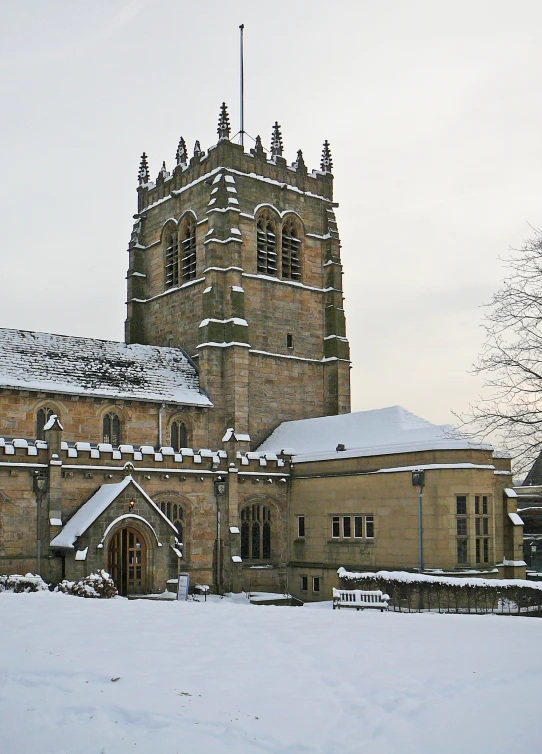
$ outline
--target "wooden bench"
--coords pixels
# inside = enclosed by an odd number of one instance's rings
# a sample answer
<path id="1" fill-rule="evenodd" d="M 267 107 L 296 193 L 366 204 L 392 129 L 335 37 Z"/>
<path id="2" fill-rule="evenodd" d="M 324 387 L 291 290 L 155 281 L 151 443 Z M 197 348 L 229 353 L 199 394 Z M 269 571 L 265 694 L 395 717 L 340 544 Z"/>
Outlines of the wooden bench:
<path id="1" fill-rule="evenodd" d="M 369 609 L 379 609 L 383 611 L 388 609 L 388 605 L 389 595 L 385 594 L 381 590 L 374 591 L 352 590 L 339 589 L 333 588 L 333 609 L 340 609 L 341 607 L 354 608 L 358 610 Z"/>

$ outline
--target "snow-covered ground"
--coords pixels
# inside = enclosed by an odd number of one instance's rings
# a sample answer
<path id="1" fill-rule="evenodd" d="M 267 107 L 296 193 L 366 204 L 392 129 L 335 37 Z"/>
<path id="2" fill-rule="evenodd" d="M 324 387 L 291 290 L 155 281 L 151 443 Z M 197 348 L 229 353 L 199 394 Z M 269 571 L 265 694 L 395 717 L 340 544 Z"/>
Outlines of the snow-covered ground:
<path id="1" fill-rule="evenodd" d="M 338 753 L 361 752 L 400 754 L 506 754 L 539 750 L 541 737 L 540 692 L 542 688 L 541 619 L 519 617 L 428 615 L 332 610 L 329 602 L 297 608 L 252 606 L 240 598 L 185 603 L 152 601 L 93 600 L 48 593 L 0 594 L 0 752 L 7 754 L 118 754 L 133 752 L 152 754 Z"/>

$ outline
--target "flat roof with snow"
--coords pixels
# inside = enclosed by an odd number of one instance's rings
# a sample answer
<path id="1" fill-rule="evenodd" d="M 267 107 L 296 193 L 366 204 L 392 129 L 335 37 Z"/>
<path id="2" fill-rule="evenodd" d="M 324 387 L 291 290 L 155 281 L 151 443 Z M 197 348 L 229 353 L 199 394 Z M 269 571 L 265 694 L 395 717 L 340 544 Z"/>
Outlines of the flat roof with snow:
<path id="1" fill-rule="evenodd" d="M 0 387 L 78 395 L 90 395 L 101 397 L 175 403 L 183 405 L 212 406 L 211 400 L 201 391 L 197 369 L 181 349 L 135 344 L 129 345 L 113 341 L 0 328 Z"/>
<path id="2" fill-rule="evenodd" d="M 275 430 L 259 447 L 258 451 L 280 452 L 286 448 L 290 449 L 297 462 L 404 453 L 427 450 L 481 449 L 492 450 L 492 446 L 473 442 L 460 434 L 450 425 L 435 425 L 399 406 L 386 408 L 282 423 Z M 345 450 L 336 450 L 339 445 L 344 446 Z"/>

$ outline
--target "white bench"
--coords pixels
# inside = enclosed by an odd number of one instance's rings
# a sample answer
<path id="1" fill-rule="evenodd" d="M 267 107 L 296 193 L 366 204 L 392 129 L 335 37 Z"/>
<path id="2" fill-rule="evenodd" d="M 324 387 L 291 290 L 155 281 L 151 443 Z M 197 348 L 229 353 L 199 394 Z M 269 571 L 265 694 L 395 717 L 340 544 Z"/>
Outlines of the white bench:
<path id="1" fill-rule="evenodd" d="M 379 609 L 383 611 L 388 609 L 388 601 L 391 597 L 379 590 L 375 591 L 351 590 L 339 589 L 333 588 L 333 609 L 340 609 L 341 607 L 354 608 L 358 610 L 369 608 Z"/>

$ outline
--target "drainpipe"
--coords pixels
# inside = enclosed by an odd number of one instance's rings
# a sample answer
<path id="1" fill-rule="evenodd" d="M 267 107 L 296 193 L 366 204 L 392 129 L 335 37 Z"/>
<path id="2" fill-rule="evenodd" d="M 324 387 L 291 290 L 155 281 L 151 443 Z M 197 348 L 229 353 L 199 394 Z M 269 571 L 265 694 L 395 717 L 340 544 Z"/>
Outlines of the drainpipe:
<path id="1" fill-rule="evenodd" d="M 158 448 L 162 447 L 163 442 L 162 425 L 162 415 L 164 410 L 166 406 L 165 402 L 163 402 L 160 407 L 158 413 Z"/>

